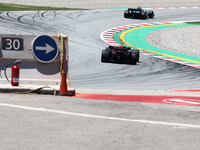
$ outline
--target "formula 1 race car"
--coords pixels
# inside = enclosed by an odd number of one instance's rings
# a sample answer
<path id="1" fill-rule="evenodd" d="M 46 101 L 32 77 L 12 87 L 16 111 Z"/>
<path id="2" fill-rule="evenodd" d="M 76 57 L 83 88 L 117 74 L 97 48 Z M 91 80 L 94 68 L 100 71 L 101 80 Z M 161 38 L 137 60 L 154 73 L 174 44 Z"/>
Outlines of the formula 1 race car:
<path id="1" fill-rule="evenodd" d="M 153 11 L 151 10 L 145 10 L 139 7 L 137 8 L 128 8 L 128 10 L 125 10 L 124 13 L 124 18 L 139 19 L 143 19 L 154 18 L 154 16 L 155 16 Z"/>
<path id="2" fill-rule="evenodd" d="M 101 62 L 112 62 L 125 63 L 129 64 L 136 65 L 137 62 L 139 62 L 139 59 L 140 55 L 139 50 L 132 49 L 128 47 L 120 46 L 108 46 L 110 47 L 106 47 L 106 49 L 102 50 L 101 58 Z"/>

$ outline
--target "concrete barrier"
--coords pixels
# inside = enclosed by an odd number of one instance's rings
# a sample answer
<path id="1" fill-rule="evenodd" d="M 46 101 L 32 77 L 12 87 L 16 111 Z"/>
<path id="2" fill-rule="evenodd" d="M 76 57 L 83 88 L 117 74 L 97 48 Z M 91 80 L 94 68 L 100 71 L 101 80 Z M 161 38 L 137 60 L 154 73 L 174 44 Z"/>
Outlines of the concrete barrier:
<path id="1" fill-rule="evenodd" d="M 75 95 L 75 89 L 71 88 L 71 84 L 69 79 L 68 66 L 68 37 L 64 37 L 63 46 L 59 36 L 55 35 L 56 36 L 42 35 L 25 35 L 5 34 L 1 34 L 0 37 L 1 46 L 0 51 L 0 92 L 27 92 L 36 91 L 38 92 L 58 94 L 60 89 L 61 77 L 60 69 L 61 65 L 61 58 L 63 58 L 64 71 L 66 74 L 67 85 L 68 91 L 68 95 Z M 20 69 L 19 86 L 13 86 L 7 81 L 6 76 L 7 74 L 8 80 L 11 80 L 11 72 L 13 65 L 10 65 L 5 71 L 5 67 L 9 64 L 17 60 L 21 60 L 19 65 Z M 63 48 L 63 54 L 61 51 Z"/>

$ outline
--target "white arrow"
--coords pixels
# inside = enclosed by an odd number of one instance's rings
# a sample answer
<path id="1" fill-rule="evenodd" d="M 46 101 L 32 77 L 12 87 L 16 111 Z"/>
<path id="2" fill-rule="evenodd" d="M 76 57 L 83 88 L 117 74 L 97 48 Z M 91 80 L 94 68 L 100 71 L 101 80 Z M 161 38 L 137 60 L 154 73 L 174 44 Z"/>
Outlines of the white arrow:
<path id="1" fill-rule="evenodd" d="M 44 47 L 38 46 L 37 45 L 35 49 L 38 50 L 45 50 L 46 51 L 46 55 L 47 54 L 54 50 L 56 48 L 54 48 L 46 43 L 46 46 Z"/>

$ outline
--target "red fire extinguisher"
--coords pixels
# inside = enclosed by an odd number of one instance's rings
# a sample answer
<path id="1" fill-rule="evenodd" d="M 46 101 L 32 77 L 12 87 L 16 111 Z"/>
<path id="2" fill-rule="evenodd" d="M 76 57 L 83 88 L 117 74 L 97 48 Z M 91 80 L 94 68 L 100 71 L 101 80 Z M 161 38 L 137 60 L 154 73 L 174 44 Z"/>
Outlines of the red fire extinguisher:
<path id="1" fill-rule="evenodd" d="M 12 67 L 11 78 L 11 85 L 14 86 L 18 86 L 19 84 L 19 75 L 20 69 L 18 65 L 16 64 L 20 64 L 18 63 L 22 60 L 18 60 L 6 66 L 4 70 L 5 76 L 8 81 L 9 81 L 10 84 L 10 82 L 7 77 L 6 72 L 7 67 L 13 64 L 15 66 Z"/>
<path id="2" fill-rule="evenodd" d="M 20 68 L 16 65 L 18 64 L 14 64 L 13 68 L 12 66 L 11 80 L 11 85 L 14 86 L 18 86 L 19 84 L 19 72 Z"/>

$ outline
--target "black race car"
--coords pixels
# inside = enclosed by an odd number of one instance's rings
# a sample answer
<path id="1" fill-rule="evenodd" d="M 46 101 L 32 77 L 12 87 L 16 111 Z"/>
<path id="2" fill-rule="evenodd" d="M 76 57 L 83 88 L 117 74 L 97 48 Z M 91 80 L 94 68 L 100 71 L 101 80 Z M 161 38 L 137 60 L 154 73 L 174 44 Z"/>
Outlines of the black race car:
<path id="1" fill-rule="evenodd" d="M 124 63 L 136 65 L 137 62 L 139 62 L 139 59 L 140 55 L 139 50 L 132 49 L 128 47 L 120 46 L 108 46 L 110 47 L 106 47 L 103 51 L 102 49 L 101 60 L 101 62 L 113 62 Z"/>
<path id="2" fill-rule="evenodd" d="M 125 10 L 124 13 L 124 18 L 139 19 L 143 19 L 154 18 L 154 16 L 155 16 L 153 11 L 151 10 L 145 10 L 139 7 L 137 8 L 128 8 L 128 10 Z"/>

